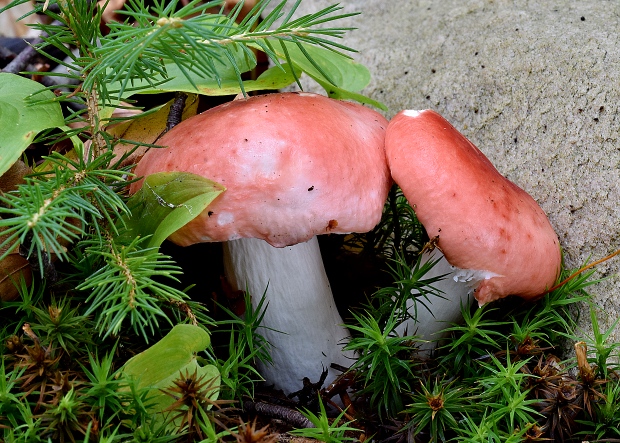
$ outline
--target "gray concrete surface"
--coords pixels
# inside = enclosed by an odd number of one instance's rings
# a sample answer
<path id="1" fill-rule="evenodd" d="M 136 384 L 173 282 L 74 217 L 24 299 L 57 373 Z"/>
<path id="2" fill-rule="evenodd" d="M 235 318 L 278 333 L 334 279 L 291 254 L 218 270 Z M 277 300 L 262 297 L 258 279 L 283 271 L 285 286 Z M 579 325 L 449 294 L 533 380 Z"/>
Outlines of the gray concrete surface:
<path id="1" fill-rule="evenodd" d="M 374 78 L 364 93 L 387 104 L 387 118 L 401 110 L 431 108 L 441 113 L 482 150 L 502 173 L 532 195 L 547 213 L 560 239 L 568 266 L 577 267 L 590 258 L 592 262 L 620 248 L 620 155 L 618 106 L 620 102 L 620 2 L 605 0 L 570 1 L 548 0 L 445 0 L 439 1 L 417 0 L 341 0 L 345 12 L 361 11 L 362 15 L 345 20 L 344 24 L 359 28 L 344 37 L 344 43 L 361 51 L 354 57 L 370 68 Z M 600 325 L 608 328 L 620 314 L 620 257 L 598 266 L 596 277 L 610 277 L 590 289 L 596 300 Z M 304 0 L 297 14 L 313 12 L 334 2 L 328 0 Z M 584 310 L 580 323 L 586 332 L 590 330 Z M 620 341 L 618 329 L 611 339 Z M 318 90 L 307 83 L 306 90 Z"/>

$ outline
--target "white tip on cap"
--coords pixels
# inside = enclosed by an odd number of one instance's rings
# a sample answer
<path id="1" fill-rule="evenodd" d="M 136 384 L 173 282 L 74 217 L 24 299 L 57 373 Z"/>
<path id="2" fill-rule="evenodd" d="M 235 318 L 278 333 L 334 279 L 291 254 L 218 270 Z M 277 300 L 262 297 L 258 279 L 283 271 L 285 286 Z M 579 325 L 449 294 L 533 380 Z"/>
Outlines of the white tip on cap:
<path id="1" fill-rule="evenodd" d="M 405 110 L 402 112 L 405 116 L 412 117 L 416 117 L 418 116 L 426 110 Z"/>

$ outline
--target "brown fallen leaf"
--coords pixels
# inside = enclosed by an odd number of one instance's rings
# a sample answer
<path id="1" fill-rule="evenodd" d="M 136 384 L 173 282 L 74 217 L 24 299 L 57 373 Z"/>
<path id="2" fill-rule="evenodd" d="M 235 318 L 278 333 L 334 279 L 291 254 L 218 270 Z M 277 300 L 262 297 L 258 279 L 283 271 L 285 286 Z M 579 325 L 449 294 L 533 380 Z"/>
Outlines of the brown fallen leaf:
<path id="1" fill-rule="evenodd" d="M 22 278 L 28 288 L 32 282 L 32 273 L 30 265 L 28 261 L 18 253 L 19 248 L 16 249 L 0 261 L 0 300 L 5 301 L 11 301 L 19 298 L 19 292 L 17 288 L 20 285 Z M 5 253 L 8 247 L 0 248 L 0 256 Z M 7 236 L 0 236 L 0 244 L 4 241 Z"/>
<path id="2" fill-rule="evenodd" d="M 172 102 L 172 99 L 157 111 L 121 124 L 108 128 L 107 132 L 116 139 L 130 140 L 136 142 L 150 144 L 155 144 L 157 140 L 165 130 L 167 120 Z M 115 157 L 114 161 L 131 152 L 122 162 L 122 166 L 136 164 L 139 160 L 149 148 L 144 146 L 139 147 L 132 152 L 136 144 L 128 143 L 118 143 L 114 149 Z M 182 115 L 182 119 L 186 119 L 196 114 L 198 106 L 198 96 L 193 94 L 188 95 Z"/>
<path id="3" fill-rule="evenodd" d="M 13 164 L 10 169 L 5 172 L 0 178 L 0 192 L 6 192 L 16 190 L 18 185 L 25 183 L 24 176 L 33 173 L 32 169 L 21 160 L 19 160 Z"/>

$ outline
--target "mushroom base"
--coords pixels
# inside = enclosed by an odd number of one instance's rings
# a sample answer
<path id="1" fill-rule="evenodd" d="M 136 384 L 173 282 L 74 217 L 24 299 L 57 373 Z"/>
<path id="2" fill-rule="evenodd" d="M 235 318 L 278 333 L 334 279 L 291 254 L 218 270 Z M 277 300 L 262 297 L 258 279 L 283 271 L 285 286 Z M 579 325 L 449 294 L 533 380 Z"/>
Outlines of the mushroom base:
<path id="1" fill-rule="evenodd" d="M 430 352 L 435 348 L 437 339 L 441 338 L 437 333 L 462 319 L 461 306 L 469 305 L 474 301 L 473 291 L 481 281 L 498 275 L 486 271 L 464 270 L 452 266 L 438 249 L 429 252 L 425 252 L 422 257 L 423 263 L 440 259 L 422 278 L 427 279 L 444 275 L 444 278 L 432 284 L 435 293 L 428 295 L 416 304 L 410 299 L 407 304 L 408 313 L 417 320 L 410 319 L 401 324 L 396 330 L 400 335 L 417 335 L 423 339 L 434 341 L 423 344 L 420 349 L 425 352 Z"/>
<path id="2" fill-rule="evenodd" d="M 298 391 L 303 388 L 303 378 L 308 377 L 311 382 L 317 382 L 325 368 L 329 369 L 326 386 L 338 376 L 339 372 L 329 368 L 332 362 L 349 368 L 355 357 L 355 353 L 341 351 L 350 336 L 348 330 L 342 326 L 343 321 L 337 310 L 322 261 L 317 239 L 313 238 L 307 242 L 276 249 L 261 239 L 245 238 L 227 242 L 224 247 L 225 269 L 229 283 L 236 289 L 247 290 L 252 296 L 252 306 L 256 307 L 264 293 L 266 298 L 267 308 L 259 333 L 273 346 L 270 350 L 273 365 L 259 363 L 258 369 L 266 382 L 287 393 Z"/>

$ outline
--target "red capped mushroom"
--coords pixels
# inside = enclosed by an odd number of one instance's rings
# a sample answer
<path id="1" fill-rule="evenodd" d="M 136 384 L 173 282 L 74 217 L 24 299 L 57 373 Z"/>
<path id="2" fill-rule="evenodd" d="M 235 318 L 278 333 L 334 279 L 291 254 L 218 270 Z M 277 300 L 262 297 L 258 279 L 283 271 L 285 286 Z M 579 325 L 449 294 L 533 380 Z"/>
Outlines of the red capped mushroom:
<path id="1" fill-rule="evenodd" d="M 341 344 L 349 336 L 336 309 L 328 281 L 324 271 L 315 234 L 365 232 L 378 224 L 391 181 L 383 147 L 387 121 L 379 114 L 363 106 L 306 93 L 283 93 L 255 97 L 226 103 L 180 123 L 158 141 L 165 149 L 152 149 L 142 158 L 135 171 L 139 177 L 162 171 L 184 171 L 198 174 L 220 183 L 227 188 L 202 214 L 170 237 L 171 241 L 183 246 L 201 242 L 217 241 L 228 242 L 224 248 L 229 280 L 238 289 L 249 289 L 254 306 L 264 292 L 269 303 L 260 333 L 274 346 L 271 352 L 275 365 L 261 367 L 260 371 L 267 381 L 288 392 L 300 390 L 303 377 L 318 380 L 323 369 L 333 363 L 348 366 L 353 355 L 342 353 Z M 135 193 L 141 184 L 132 185 L 131 191 Z"/>
<path id="2" fill-rule="evenodd" d="M 531 300 L 535 299 L 554 284 L 560 272 L 561 256 L 558 239 L 544 212 L 531 196 L 501 175 L 480 150 L 461 134 L 441 116 L 432 110 L 415 111 L 407 110 L 399 113 L 390 121 L 386 135 L 385 149 L 391 175 L 413 207 L 430 238 L 438 237 L 437 245 L 451 265 L 456 268 L 453 279 L 471 283 L 475 279 L 480 280 L 473 288 L 473 293 L 480 305 L 510 295 L 514 295 Z"/>

